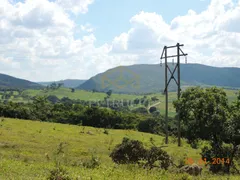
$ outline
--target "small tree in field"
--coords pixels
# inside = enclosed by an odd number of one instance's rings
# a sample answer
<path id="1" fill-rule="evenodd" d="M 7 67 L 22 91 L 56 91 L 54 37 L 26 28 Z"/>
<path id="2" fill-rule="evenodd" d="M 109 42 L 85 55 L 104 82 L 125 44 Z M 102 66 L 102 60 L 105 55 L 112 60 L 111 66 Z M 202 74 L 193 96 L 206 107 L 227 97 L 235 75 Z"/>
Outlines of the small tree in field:
<path id="1" fill-rule="evenodd" d="M 112 94 L 112 90 L 110 90 L 106 92 L 106 93 L 109 98 Z"/>
<path id="2" fill-rule="evenodd" d="M 143 143 L 137 140 L 131 140 L 127 138 L 123 138 L 123 139 L 122 143 L 116 146 L 113 150 L 110 156 L 115 163 L 122 164 L 137 164 L 142 165 L 145 167 L 154 168 L 154 167 L 166 169 L 172 164 L 172 161 L 169 155 L 163 150 L 159 147 L 154 146 L 149 149 L 149 150 L 144 148 Z M 139 161 L 143 161 L 143 165 L 141 162 Z"/>
<path id="3" fill-rule="evenodd" d="M 146 154 L 146 151 L 143 146 L 142 142 L 135 140 L 131 140 L 127 138 L 123 138 L 122 143 L 116 146 L 110 155 L 110 156 L 115 163 L 123 164 L 132 163 L 136 163 L 142 159 L 143 159 L 145 154 Z"/>
<path id="4" fill-rule="evenodd" d="M 158 110 L 157 109 L 155 106 L 151 106 L 153 107 L 150 107 L 149 112 L 151 113 L 153 113 Z"/>

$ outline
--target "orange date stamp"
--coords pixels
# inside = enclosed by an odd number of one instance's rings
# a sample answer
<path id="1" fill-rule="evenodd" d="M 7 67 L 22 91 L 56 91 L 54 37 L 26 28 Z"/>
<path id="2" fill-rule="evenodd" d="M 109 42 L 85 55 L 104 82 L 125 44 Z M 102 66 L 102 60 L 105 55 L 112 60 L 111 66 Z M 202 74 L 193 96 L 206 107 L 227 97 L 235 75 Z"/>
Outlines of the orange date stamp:
<path id="1" fill-rule="evenodd" d="M 230 164 L 230 159 L 228 158 L 211 158 L 210 162 L 209 160 L 208 162 L 206 158 L 200 159 L 196 161 L 193 160 L 193 158 L 187 158 L 185 162 L 187 165 L 197 164 L 200 165 L 209 165 L 207 164 L 215 165 L 224 164 L 222 165 L 226 164 Z"/>

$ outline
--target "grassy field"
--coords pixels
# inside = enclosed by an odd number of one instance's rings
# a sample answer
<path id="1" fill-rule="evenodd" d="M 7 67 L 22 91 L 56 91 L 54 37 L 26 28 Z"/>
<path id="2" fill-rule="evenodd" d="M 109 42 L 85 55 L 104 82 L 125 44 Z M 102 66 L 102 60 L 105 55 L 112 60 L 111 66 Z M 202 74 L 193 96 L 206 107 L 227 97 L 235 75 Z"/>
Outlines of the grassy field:
<path id="1" fill-rule="evenodd" d="M 75 92 L 71 92 L 71 89 L 65 88 L 59 88 L 61 89 L 54 90 L 50 90 L 47 92 L 42 91 L 44 90 L 27 90 L 23 92 L 25 94 L 30 96 L 43 95 L 54 95 L 58 97 L 59 98 L 67 97 L 71 99 L 75 99 L 86 100 L 104 100 L 104 97 L 106 97 L 106 93 L 96 92 L 93 93 L 93 92 L 81 90 L 75 90 Z M 120 100 L 122 99 L 127 100 L 132 100 L 134 99 L 144 97 L 142 96 L 133 95 L 123 94 L 115 94 L 113 93 L 111 97 L 111 99 Z"/>
<path id="2" fill-rule="evenodd" d="M 160 136 L 132 131 L 126 130 L 109 130 L 109 134 L 103 134 L 104 130 L 96 128 L 40 122 L 14 119 L 0 118 L 0 179 L 6 180 L 11 179 L 18 180 L 46 179 L 50 171 L 54 166 L 55 153 L 59 147 L 60 142 L 64 144 L 64 156 L 61 156 L 62 163 L 69 173 L 72 179 L 91 179 L 95 180 L 108 179 L 129 179 L 138 180 L 161 179 L 166 180 L 171 179 L 175 180 L 182 179 L 227 179 L 227 176 L 213 175 L 209 174 L 205 169 L 200 177 L 194 178 L 186 174 L 177 174 L 170 171 L 158 170 L 148 170 L 132 165 L 115 165 L 110 158 L 109 155 L 114 146 L 122 141 L 123 136 L 133 139 L 141 140 L 147 148 L 151 146 L 150 137 L 154 140 L 155 145 L 160 146 L 164 144 L 164 138 Z M 183 140 L 183 147 L 177 147 L 177 143 L 175 142 L 175 138 L 170 138 L 170 144 L 164 148 L 172 157 L 176 163 L 185 154 L 195 160 L 200 159 L 200 149 L 193 149 Z M 94 169 L 85 168 L 80 163 L 91 158 L 92 153 L 99 157 L 101 163 L 99 167 Z M 239 179 L 239 177 L 234 176 L 229 179 Z M 86 133 L 91 131 L 91 134 Z"/>
<path id="3" fill-rule="evenodd" d="M 47 92 L 42 91 L 44 90 L 26 90 L 22 93 L 30 96 L 43 95 L 54 95 L 58 97 L 59 98 L 68 97 L 71 99 L 90 100 L 103 100 L 105 96 L 106 98 L 106 93 L 96 92 L 93 93 L 93 92 L 81 90 L 75 90 L 74 94 L 73 92 L 72 94 L 71 89 L 65 88 L 59 88 L 61 89 L 54 90 L 50 90 Z M 144 95 L 121 94 L 117 94 L 113 93 L 110 99 L 120 100 L 124 99 L 125 100 L 133 100 L 137 98 L 142 98 Z M 236 98 L 236 90 L 225 90 L 230 101 Z M 148 98 L 155 96 L 159 98 L 161 100 L 159 101 L 165 102 L 165 96 L 161 93 L 154 93 L 156 94 L 147 95 Z M 169 95 L 169 101 L 175 100 L 177 97 L 177 93 L 175 92 L 170 92 Z"/>
<path id="4" fill-rule="evenodd" d="M 71 89 L 67 88 L 59 88 L 61 89 L 54 90 L 50 90 L 46 92 L 42 90 L 26 90 L 22 92 L 22 95 L 26 95 L 31 97 L 36 96 L 42 96 L 47 95 L 45 96 L 53 95 L 57 96 L 59 98 L 68 97 L 68 98 L 77 100 L 78 99 L 88 101 L 95 101 L 104 100 L 104 97 L 106 97 L 106 93 L 95 92 L 95 93 L 87 91 L 81 90 L 75 90 L 75 92 L 71 92 Z M 149 95 L 146 96 L 150 99 L 150 98 L 155 96 L 160 100 L 157 102 L 151 102 L 152 105 L 158 103 L 156 106 L 159 111 L 164 115 L 165 113 L 165 97 L 166 96 L 161 93 L 157 93 Z M 117 94 L 113 93 L 110 98 L 112 100 L 117 100 L 132 101 L 137 98 L 139 98 L 139 99 L 144 97 L 144 95 L 139 95 L 121 94 Z M 175 109 L 172 104 L 173 101 L 177 99 L 177 93 L 175 92 L 170 92 L 169 95 L 169 116 L 173 116 L 177 113 L 175 113 Z M 229 99 L 230 102 L 236 99 L 237 95 L 236 94 L 237 90 L 225 90 Z M 21 97 L 15 98 L 11 96 L 10 100 L 14 102 L 28 102 L 32 100 L 27 100 Z M 14 91 L 14 95 L 18 95 L 18 93 Z M 130 109 L 136 108 L 137 106 L 133 107 L 130 107 Z M 0 98 L 1 100 L 1 95 Z"/>

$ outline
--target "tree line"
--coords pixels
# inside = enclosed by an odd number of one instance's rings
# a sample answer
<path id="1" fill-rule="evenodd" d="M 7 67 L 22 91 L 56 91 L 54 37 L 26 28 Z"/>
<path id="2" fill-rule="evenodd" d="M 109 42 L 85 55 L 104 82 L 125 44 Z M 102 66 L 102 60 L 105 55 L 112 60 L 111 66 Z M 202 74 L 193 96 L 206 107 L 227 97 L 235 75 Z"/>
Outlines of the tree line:
<path id="1" fill-rule="evenodd" d="M 115 107 L 115 108 L 104 107 L 104 100 L 102 103 L 102 107 L 95 105 L 89 106 L 89 102 L 77 100 L 72 100 L 68 98 L 63 98 L 58 102 L 52 103 L 53 99 L 50 97 L 51 101 L 48 100 L 49 96 L 48 97 L 44 97 L 39 96 L 34 98 L 32 102 L 26 103 L 18 103 L 9 101 L 4 103 L 0 103 L 0 116 L 5 117 L 22 119 L 31 120 L 36 120 L 52 122 L 68 124 L 88 126 L 107 128 L 120 129 L 132 129 L 139 130 L 145 132 L 160 133 L 161 125 L 164 121 L 162 116 L 157 116 L 153 114 L 144 114 L 140 112 L 132 112 L 127 109 L 127 103 L 124 108 L 124 106 Z"/>

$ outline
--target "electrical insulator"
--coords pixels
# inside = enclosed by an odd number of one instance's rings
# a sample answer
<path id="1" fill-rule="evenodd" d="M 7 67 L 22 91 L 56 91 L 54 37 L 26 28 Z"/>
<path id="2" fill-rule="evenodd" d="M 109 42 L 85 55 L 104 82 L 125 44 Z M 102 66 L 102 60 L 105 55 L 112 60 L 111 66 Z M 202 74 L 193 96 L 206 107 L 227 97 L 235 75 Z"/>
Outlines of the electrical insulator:
<path id="1" fill-rule="evenodd" d="M 174 59 L 172 59 L 172 65 L 174 65 Z"/>
<path id="2" fill-rule="evenodd" d="M 160 61 L 160 66 L 162 66 L 162 58 Z"/>
<path id="3" fill-rule="evenodd" d="M 185 56 L 185 62 L 187 65 L 187 56 Z"/>

